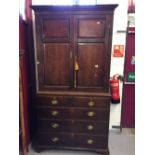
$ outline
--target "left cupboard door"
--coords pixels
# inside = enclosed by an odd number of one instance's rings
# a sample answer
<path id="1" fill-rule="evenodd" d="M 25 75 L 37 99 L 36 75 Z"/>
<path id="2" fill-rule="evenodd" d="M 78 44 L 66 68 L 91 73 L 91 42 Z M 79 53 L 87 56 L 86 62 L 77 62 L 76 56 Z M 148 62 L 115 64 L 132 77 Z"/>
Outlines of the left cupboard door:
<path id="1" fill-rule="evenodd" d="M 73 72 L 73 63 L 72 42 L 72 38 L 71 21 L 71 17 L 68 15 L 63 15 L 55 16 L 51 14 L 47 14 L 40 16 L 36 17 L 36 42 L 37 40 L 36 49 L 36 82 L 38 89 L 38 91 L 55 90 L 68 89 L 72 86 Z"/>

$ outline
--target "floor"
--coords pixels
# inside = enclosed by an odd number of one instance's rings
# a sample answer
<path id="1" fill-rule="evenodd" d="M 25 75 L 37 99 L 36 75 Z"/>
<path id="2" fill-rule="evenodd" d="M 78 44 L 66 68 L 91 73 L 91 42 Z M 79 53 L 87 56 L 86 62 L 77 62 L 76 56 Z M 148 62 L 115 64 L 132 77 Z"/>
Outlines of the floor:
<path id="1" fill-rule="evenodd" d="M 135 153 L 135 137 L 134 130 L 132 129 L 123 129 L 122 132 L 121 132 L 117 130 L 111 130 L 109 136 L 109 145 L 110 155 L 134 155 Z M 33 148 L 30 147 L 30 150 L 28 155 L 100 155 L 98 154 L 89 152 L 73 151 L 56 150 L 44 151 L 40 153 L 36 153 L 33 149 Z"/>

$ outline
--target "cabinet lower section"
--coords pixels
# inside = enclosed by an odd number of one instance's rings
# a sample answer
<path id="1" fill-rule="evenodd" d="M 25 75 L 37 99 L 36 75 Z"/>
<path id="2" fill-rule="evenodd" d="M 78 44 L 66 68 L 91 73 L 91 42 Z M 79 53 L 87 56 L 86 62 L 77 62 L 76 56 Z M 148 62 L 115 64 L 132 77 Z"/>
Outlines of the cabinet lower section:
<path id="1" fill-rule="evenodd" d="M 36 95 L 34 102 L 35 104 L 36 120 L 37 128 L 35 141 L 34 146 L 37 151 L 40 151 L 46 149 L 62 149 L 79 150 L 94 151 L 99 153 L 103 155 L 109 155 L 108 144 L 109 122 L 110 100 L 110 96 L 97 96 L 93 95 L 91 96 L 61 95 L 55 95 L 46 94 L 42 95 Z"/>

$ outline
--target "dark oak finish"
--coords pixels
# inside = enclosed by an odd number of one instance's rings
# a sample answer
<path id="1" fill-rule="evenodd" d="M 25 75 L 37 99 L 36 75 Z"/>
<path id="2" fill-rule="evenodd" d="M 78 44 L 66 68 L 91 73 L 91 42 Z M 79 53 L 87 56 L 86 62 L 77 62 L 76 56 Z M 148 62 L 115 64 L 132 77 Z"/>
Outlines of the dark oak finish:
<path id="1" fill-rule="evenodd" d="M 60 149 L 81 150 L 94 151 L 103 155 L 109 155 L 108 143 L 109 123 L 110 102 L 109 85 L 110 64 L 113 16 L 113 12 L 117 5 L 99 5 L 97 6 L 31 6 L 34 10 L 35 14 L 36 49 L 35 50 L 35 75 L 36 78 L 34 86 L 36 84 L 33 101 L 35 106 L 36 134 L 33 145 L 38 152 L 42 149 Z M 78 64 L 78 70 L 75 71 L 75 64 Z"/>
<path id="2" fill-rule="evenodd" d="M 74 121 L 73 126 L 73 132 L 76 133 L 85 133 L 90 134 L 94 134 L 98 135 L 96 134 L 107 135 L 108 133 L 108 128 L 109 124 L 108 122 L 98 121 L 93 121 L 81 120 L 83 121 L 76 120 L 78 121 Z"/>
<path id="3" fill-rule="evenodd" d="M 40 119 L 40 121 L 39 119 L 37 123 L 38 125 L 38 130 L 41 132 L 63 132 L 61 133 L 65 132 L 69 133 L 72 132 L 72 125 L 73 125 L 72 121 L 64 120 L 58 120 L 44 119 Z"/>
<path id="4" fill-rule="evenodd" d="M 68 119 L 72 118 L 72 110 L 68 108 L 63 108 L 59 107 L 55 108 L 51 107 L 53 108 L 49 107 L 37 107 L 38 117 L 39 119 L 43 118 L 41 119 Z"/>
<path id="5" fill-rule="evenodd" d="M 47 43 L 49 44 L 44 44 L 44 70 L 42 71 L 44 74 L 44 83 L 45 87 L 47 85 L 55 87 L 55 86 L 59 87 L 60 86 L 69 87 L 70 81 L 70 70 L 71 72 L 70 63 L 70 55 L 69 44 L 63 43 Z"/>
<path id="6" fill-rule="evenodd" d="M 73 97 L 72 101 L 75 108 L 76 107 L 80 107 L 95 108 L 93 107 L 98 108 L 109 108 L 109 104 L 110 100 L 109 99 L 111 98 L 107 97 Z"/>
<path id="7" fill-rule="evenodd" d="M 78 33 L 78 37 L 88 38 L 92 37 L 97 38 L 101 38 L 103 37 L 104 39 L 105 31 L 105 19 L 101 18 L 102 19 L 98 18 L 100 19 L 89 19 L 90 17 L 87 19 L 79 19 L 78 24 L 78 29 L 79 27 Z"/>
<path id="8" fill-rule="evenodd" d="M 38 137 L 38 141 L 39 145 L 45 145 L 54 147 L 65 146 L 63 147 L 68 146 L 74 146 L 73 141 L 72 135 L 68 134 L 54 133 L 49 133 L 45 132 L 47 133 L 40 133 Z"/>
<path id="9" fill-rule="evenodd" d="M 55 120 L 47 119 L 39 119 L 37 123 L 38 125 L 38 130 L 41 132 L 53 132 L 70 133 L 82 133 L 93 134 L 98 135 L 96 134 L 107 135 L 108 133 L 108 126 L 109 126 L 108 122 L 98 121 L 93 122 L 95 121 L 79 120 L 75 121 L 71 120 L 65 120 L 53 119 Z"/>
<path id="10" fill-rule="evenodd" d="M 68 20 L 58 19 L 46 19 L 45 21 L 44 19 L 43 26 L 43 36 L 44 38 L 48 37 L 46 38 L 51 37 L 59 37 L 57 38 L 64 37 L 69 37 L 69 22 Z"/>
<path id="11" fill-rule="evenodd" d="M 35 101 L 38 106 L 50 106 L 57 107 L 55 106 L 66 107 L 70 107 L 72 106 L 72 102 L 71 101 L 72 97 L 60 96 L 38 96 L 37 98 L 36 96 L 36 101 Z"/>
<path id="12" fill-rule="evenodd" d="M 73 137 L 77 140 L 75 140 L 76 144 L 77 147 L 86 148 L 90 148 L 99 149 L 101 148 L 106 149 L 108 144 L 107 145 L 108 138 L 106 136 L 98 135 L 99 136 L 89 135 L 90 136 L 86 135 L 78 135 L 80 134 L 74 136 L 76 137 Z"/>
<path id="13" fill-rule="evenodd" d="M 108 82 L 104 83 L 103 79 L 106 73 L 106 71 L 104 63 L 106 63 L 105 56 L 105 47 L 103 43 L 79 43 L 78 46 L 78 59 L 79 67 L 77 83 L 77 87 L 87 87 L 91 88 L 96 87 L 102 88 Z"/>

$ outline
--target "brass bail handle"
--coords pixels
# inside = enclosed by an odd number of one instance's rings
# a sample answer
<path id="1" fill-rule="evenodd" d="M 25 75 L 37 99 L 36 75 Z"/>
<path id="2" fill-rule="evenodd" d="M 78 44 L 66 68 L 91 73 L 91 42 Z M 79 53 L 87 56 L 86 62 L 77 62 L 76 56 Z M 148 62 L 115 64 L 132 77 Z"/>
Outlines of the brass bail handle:
<path id="1" fill-rule="evenodd" d="M 57 141 L 58 143 L 59 139 L 58 137 L 53 137 L 55 138 L 51 138 L 52 142 L 56 143 Z"/>
<path id="2" fill-rule="evenodd" d="M 53 105 L 57 105 L 58 103 L 58 99 L 57 101 L 56 97 L 53 97 L 52 101 L 51 99 L 51 104 Z"/>
<path id="3" fill-rule="evenodd" d="M 59 124 L 57 123 L 51 124 L 51 127 L 54 128 L 58 128 L 59 126 Z"/>
<path id="4" fill-rule="evenodd" d="M 56 110 L 55 110 L 51 112 L 52 117 L 53 116 L 56 116 L 60 113 Z"/>

